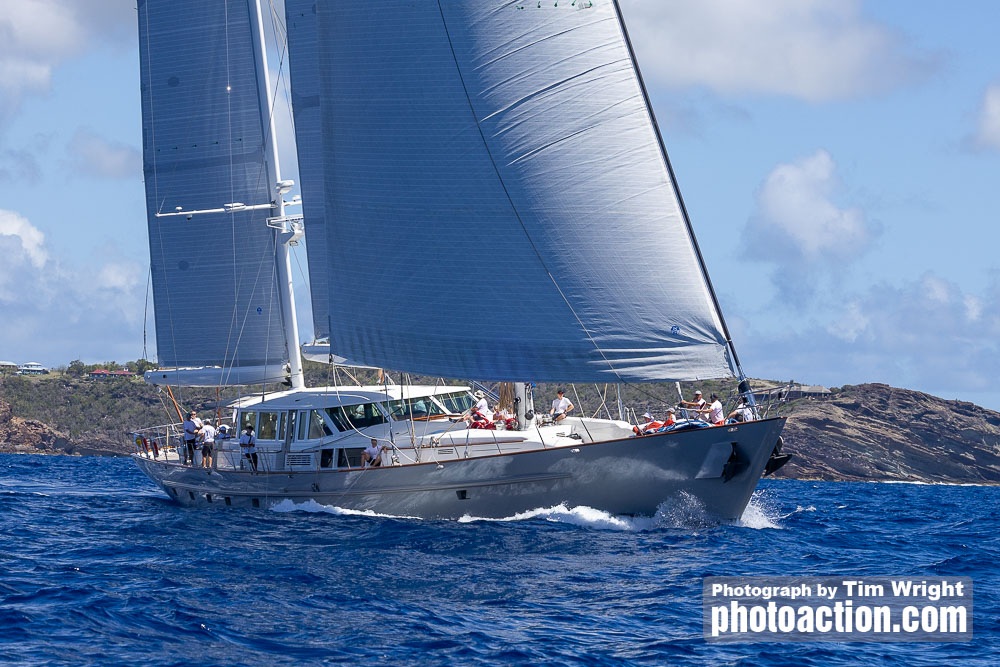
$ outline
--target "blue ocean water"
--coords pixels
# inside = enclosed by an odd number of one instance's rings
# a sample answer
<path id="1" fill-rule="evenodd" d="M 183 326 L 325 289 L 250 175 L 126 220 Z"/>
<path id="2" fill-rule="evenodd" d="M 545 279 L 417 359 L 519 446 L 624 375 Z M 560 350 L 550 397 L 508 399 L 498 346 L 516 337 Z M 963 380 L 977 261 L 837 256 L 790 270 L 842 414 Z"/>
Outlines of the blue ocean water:
<path id="1" fill-rule="evenodd" d="M 721 525 L 706 520 L 693 504 L 647 520 L 615 517 L 598 512 L 545 508 L 511 520 L 427 521 L 345 513 L 315 505 L 284 505 L 275 510 L 185 509 L 172 504 L 126 459 L 0 455 L 0 665 L 314 665 L 337 664 L 434 665 L 942 665 L 996 665 L 1000 641 L 1000 521 L 995 517 L 1000 489 L 987 487 L 764 481 L 740 523 Z M 702 577 L 751 575 L 968 576 L 975 583 L 974 640 L 960 643 L 709 643 L 702 637 Z"/>

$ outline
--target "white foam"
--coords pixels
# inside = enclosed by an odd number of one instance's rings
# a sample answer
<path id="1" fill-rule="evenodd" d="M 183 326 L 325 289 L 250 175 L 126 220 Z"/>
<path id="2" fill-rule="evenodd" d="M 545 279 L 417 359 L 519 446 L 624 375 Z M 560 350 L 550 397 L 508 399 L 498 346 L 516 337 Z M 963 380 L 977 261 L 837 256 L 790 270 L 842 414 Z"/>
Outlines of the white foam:
<path id="1" fill-rule="evenodd" d="M 704 505 L 697 497 L 685 492 L 681 492 L 671 499 L 660 504 L 654 517 L 656 527 L 687 529 L 694 528 L 703 528 L 718 525 L 719 521 L 707 512 Z"/>
<path id="2" fill-rule="evenodd" d="M 498 522 L 512 522 L 542 520 L 598 530 L 629 532 L 640 532 L 665 528 L 688 530 L 716 526 L 721 522 L 709 514 L 699 499 L 684 492 L 662 503 L 653 517 L 634 517 L 615 515 L 602 510 L 584 506 L 569 508 L 564 504 L 533 509 L 500 518 L 480 517 L 467 514 L 458 519 L 457 523 Z M 271 511 L 322 513 L 345 516 L 423 520 L 419 517 L 379 513 L 371 510 L 356 510 L 321 504 L 312 499 L 299 503 L 285 498 L 271 507 Z M 776 517 L 764 501 L 759 490 L 754 495 L 740 519 L 735 522 L 737 526 L 755 529 L 782 529 L 776 521 L 791 515 Z M 800 508 L 795 511 L 815 511 L 815 508 Z"/>
<path id="3" fill-rule="evenodd" d="M 759 490 L 754 492 L 749 503 L 735 525 L 746 528 L 757 529 L 784 529 L 778 522 L 790 515 L 781 516 L 769 505 L 768 498 L 765 492 Z"/>
<path id="4" fill-rule="evenodd" d="M 463 516 L 458 522 L 467 523 L 481 521 L 491 521 L 506 522 L 539 519 L 602 530 L 634 531 L 648 529 L 653 519 L 634 518 L 615 516 L 604 511 L 584 506 L 580 506 L 569 509 L 563 503 L 552 507 L 538 508 L 499 519 L 493 519 L 469 516 Z"/>
<path id="5" fill-rule="evenodd" d="M 340 516 L 361 516 L 379 518 L 420 519 L 416 517 L 378 513 L 371 510 L 355 510 L 321 504 L 314 500 L 308 500 L 301 503 L 297 503 L 289 499 L 284 499 L 269 508 L 276 512 L 294 512 L 325 513 Z"/>

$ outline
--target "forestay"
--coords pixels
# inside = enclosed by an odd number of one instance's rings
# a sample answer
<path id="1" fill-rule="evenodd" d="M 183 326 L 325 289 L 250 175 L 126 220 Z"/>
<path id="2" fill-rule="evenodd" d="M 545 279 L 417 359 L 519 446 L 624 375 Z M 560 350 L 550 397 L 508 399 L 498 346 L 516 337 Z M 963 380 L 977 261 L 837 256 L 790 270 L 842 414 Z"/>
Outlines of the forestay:
<path id="1" fill-rule="evenodd" d="M 615 4 L 608 0 L 536 3 L 480 0 L 425 2 L 383 0 L 378 3 L 337 2 L 317 4 L 325 208 L 328 238 L 332 350 L 367 364 L 442 376 L 516 380 L 643 381 L 730 376 L 732 368 L 723 328 L 646 103 Z"/>

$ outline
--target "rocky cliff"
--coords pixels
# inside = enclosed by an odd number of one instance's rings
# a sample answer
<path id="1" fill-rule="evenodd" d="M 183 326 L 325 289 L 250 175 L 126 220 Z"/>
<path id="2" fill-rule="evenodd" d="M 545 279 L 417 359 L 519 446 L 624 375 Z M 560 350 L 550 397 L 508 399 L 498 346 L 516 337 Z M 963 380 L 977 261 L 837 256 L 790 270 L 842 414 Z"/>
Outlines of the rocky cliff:
<path id="1" fill-rule="evenodd" d="M 39 421 L 19 418 L 13 415 L 9 404 L 0 399 L 0 452 L 9 453 L 69 453 L 72 447 L 66 435 L 58 432 Z"/>
<path id="2" fill-rule="evenodd" d="M 783 411 L 789 418 L 783 437 L 785 451 L 795 456 L 774 477 L 829 480 L 886 480 L 991 484 L 1000 483 L 1000 414 L 966 402 L 945 400 L 918 392 L 894 388 L 881 384 L 867 384 L 842 388 L 824 397 L 800 399 L 790 403 Z"/>
<path id="3" fill-rule="evenodd" d="M 100 443 L 75 442 L 67 435 L 37 420 L 14 416 L 10 405 L 0 398 L 0 453 L 17 453 L 87 455 L 118 455 L 123 453 L 119 448 L 106 446 Z"/>

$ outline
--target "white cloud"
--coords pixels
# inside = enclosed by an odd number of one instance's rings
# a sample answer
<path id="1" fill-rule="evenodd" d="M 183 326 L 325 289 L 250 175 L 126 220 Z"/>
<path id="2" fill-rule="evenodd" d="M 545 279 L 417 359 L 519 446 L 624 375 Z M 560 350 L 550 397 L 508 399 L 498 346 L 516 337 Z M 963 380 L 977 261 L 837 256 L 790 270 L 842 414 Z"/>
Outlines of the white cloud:
<path id="1" fill-rule="evenodd" d="M 22 0 L 18 2 L 5 2 L 0 12 L 0 26 L 5 38 L 0 43 L 0 52 L 5 58 L 15 53 L 25 58 L 42 59 L 67 56 L 78 50 L 85 40 L 85 32 L 79 22 L 77 13 L 82 6 L 75 3 L 57 0 Z"/>
<path id="2" fill-rule="evenodd" d="M 82 129 L 77 131 L 67 147 L 74 169 L 79 173 L 91 176 L 95 175 L 116 178 L 133 178 L 142 170 L 141 153 L 135 147 L 117 142 L 109 141 L 87 129 Z"/>
<path id="3" fill-rule="evenodd" d="M 837 175 L 836 165 L 829 153 L 821 149 L 808 157 L 776 166 L 765 180 L 757 194 L 756 210 L 743 231 L 743 252 L 748 259 L 774 264 L 773 281 L 782 302 L 795 306 L 805 305 L 815 294 L 820 283 L 825 279 L 836 278 L 854 261 L 868 251 L 880 229 L 868 220 L 861 208 L 840 206 L 836 200 L 843 187 Z"/>
<path id="4" fill-rule="evenodd" d="M 51 76 L 51 66 L 47 64 L 33 61 L 15 56 L 0 57 L 0 86 L 8 93 L 18 95 L 23 91 L 42 92 L 48 89 Z"/>
<path id="5" fill-rule="evenodd" d="M 976 136 L 976 143 L 979 147 L 1000 150 L 1000 83 L 996 83 L 989 86 L 984 95 L 980 110 L 978 129 Z"/>
<path id="6" fill-rule="evenodd" d="M 76 0 L 20 0 L 0 3 L 0 121 L 17 112 L 25 94 L 45 94 L 50 88 L 53 69 L 66 60 L 76 56 L 96 43 L 104 45 L 127 45 L 132 41 L 124 36 L 134 32 L 135 11 L 132 3 L 123 3 L 118 0 L 89 0 L 83 3 Z"/>
<path id="7" fill-rule="evenodd" d="M 791 163 L 778 165 L 769 175 L 758 194 L 758 215 L 749 231 L 759 239 L 763 238 L 771 252 L 776 250 L 782 256 L 788 256 L 807 261 L 840 261 L 857 256 L 869 246 L 873 233 L 859 208 L 839 208 L 831 199 L 840 186 L 834 161 L 827 151 L 820 150 L 810 156 Z M 762 246 L 758 246 L 759 253 L 766 252 Z"/>
<path id="8" fill-rule="evenodd" d="M 870 327 L 871 321 L 858 302 L 851 302 L 843 305 L 840 311 L 835 314 L 833 320 L 826 327 L 826 331 L 835 338 L 846 342 L 854 342 Z"/>
<path id="9" fill-rule="evenodd" d="M 972 322 L 979 322 L 984 314 L 984 304 L 980 299 L 972 295 L 967 295 L 964 299 L 965 310 L 967 319 Z"/>
<path id="10" fill-rule="evenodd" d="M 48 364 L 60 364 L 76 358 L 102 361 L 117 358 L 122 360 L 137 358 L 141 352 L 142 303 L 145 286 L 145 271 L 141 264 L 114 248 L 105 248 L 97 258 L 87 261 L 76 257 L 77 264 L 70 264 L 52 257 L 46 247 L 44 234 L 18 213 L 0 210 L 0 254 L 5 259 L 0 264 L 0 308 L 3 314 L 3 325 L 0 329 L 0 352 L 4 357 L 33 358 Z"/>
<path id="11" fill-rule="evenodd" d="M 929 272 L 914 281 L 898 285 L 878 284 L 862 293 L 844 296 L 839 309 L 823 312 L 824 319 L 800 320 L 775 332 L 756 332 L 746 337 L 742 356 L 753 359 L 754 373 L 762 377 L 836 386 L 878 381 L 897 387 L 919 390 L 948 399 L 974 400 L 996 390 L 996 379 L 1000 370 L 1000 281 L 987 286 L 982 297 L 964 293 L 959 286 Z"/>
<path id="12" fill-rule="evenodd" d="M 9 253 L 5 259 L 7 264 L 17 263 L 20 255 L 36 268 L 41 269 L 45 264 L 48 258 L 48 254 L 44 247 L 44 234 L 26 219 L 15 212 L 0 209 L 0 237 L 10 237 L 18 242 L 20 252 Z"/>
<path id="13" fill-rule="evenodd" d="M 927 75 L 934 68 L 927 58 L 919 59 L 907 53 L 907 45 L 889 29 L 863 16 L 859 0 L 770 0 L 764 3 L 741 0 L 705 0 L 681 3 L 646 0 L 623 0 L 623 12 L 645 75 L 652 81 L 674 86 L 701 85 L 724 94 L 764 93 L 786 95 L 815 102 L 850 98 L 876 91 L 885 90 Z"/>
<path id="14" fill-rule="evenodd" d="M 49 89 L 53 67 L 79 50 L 85 42 L 83 30 L 75 21 L 74 13 L 53 0 L 25 0 L 21 2 L 5 2 L 0 9 L 0 86 L 7 101 L 2 106 L 7 115 L 16 110 L 23 95 L 27 93 L 44 93 Z"/>

